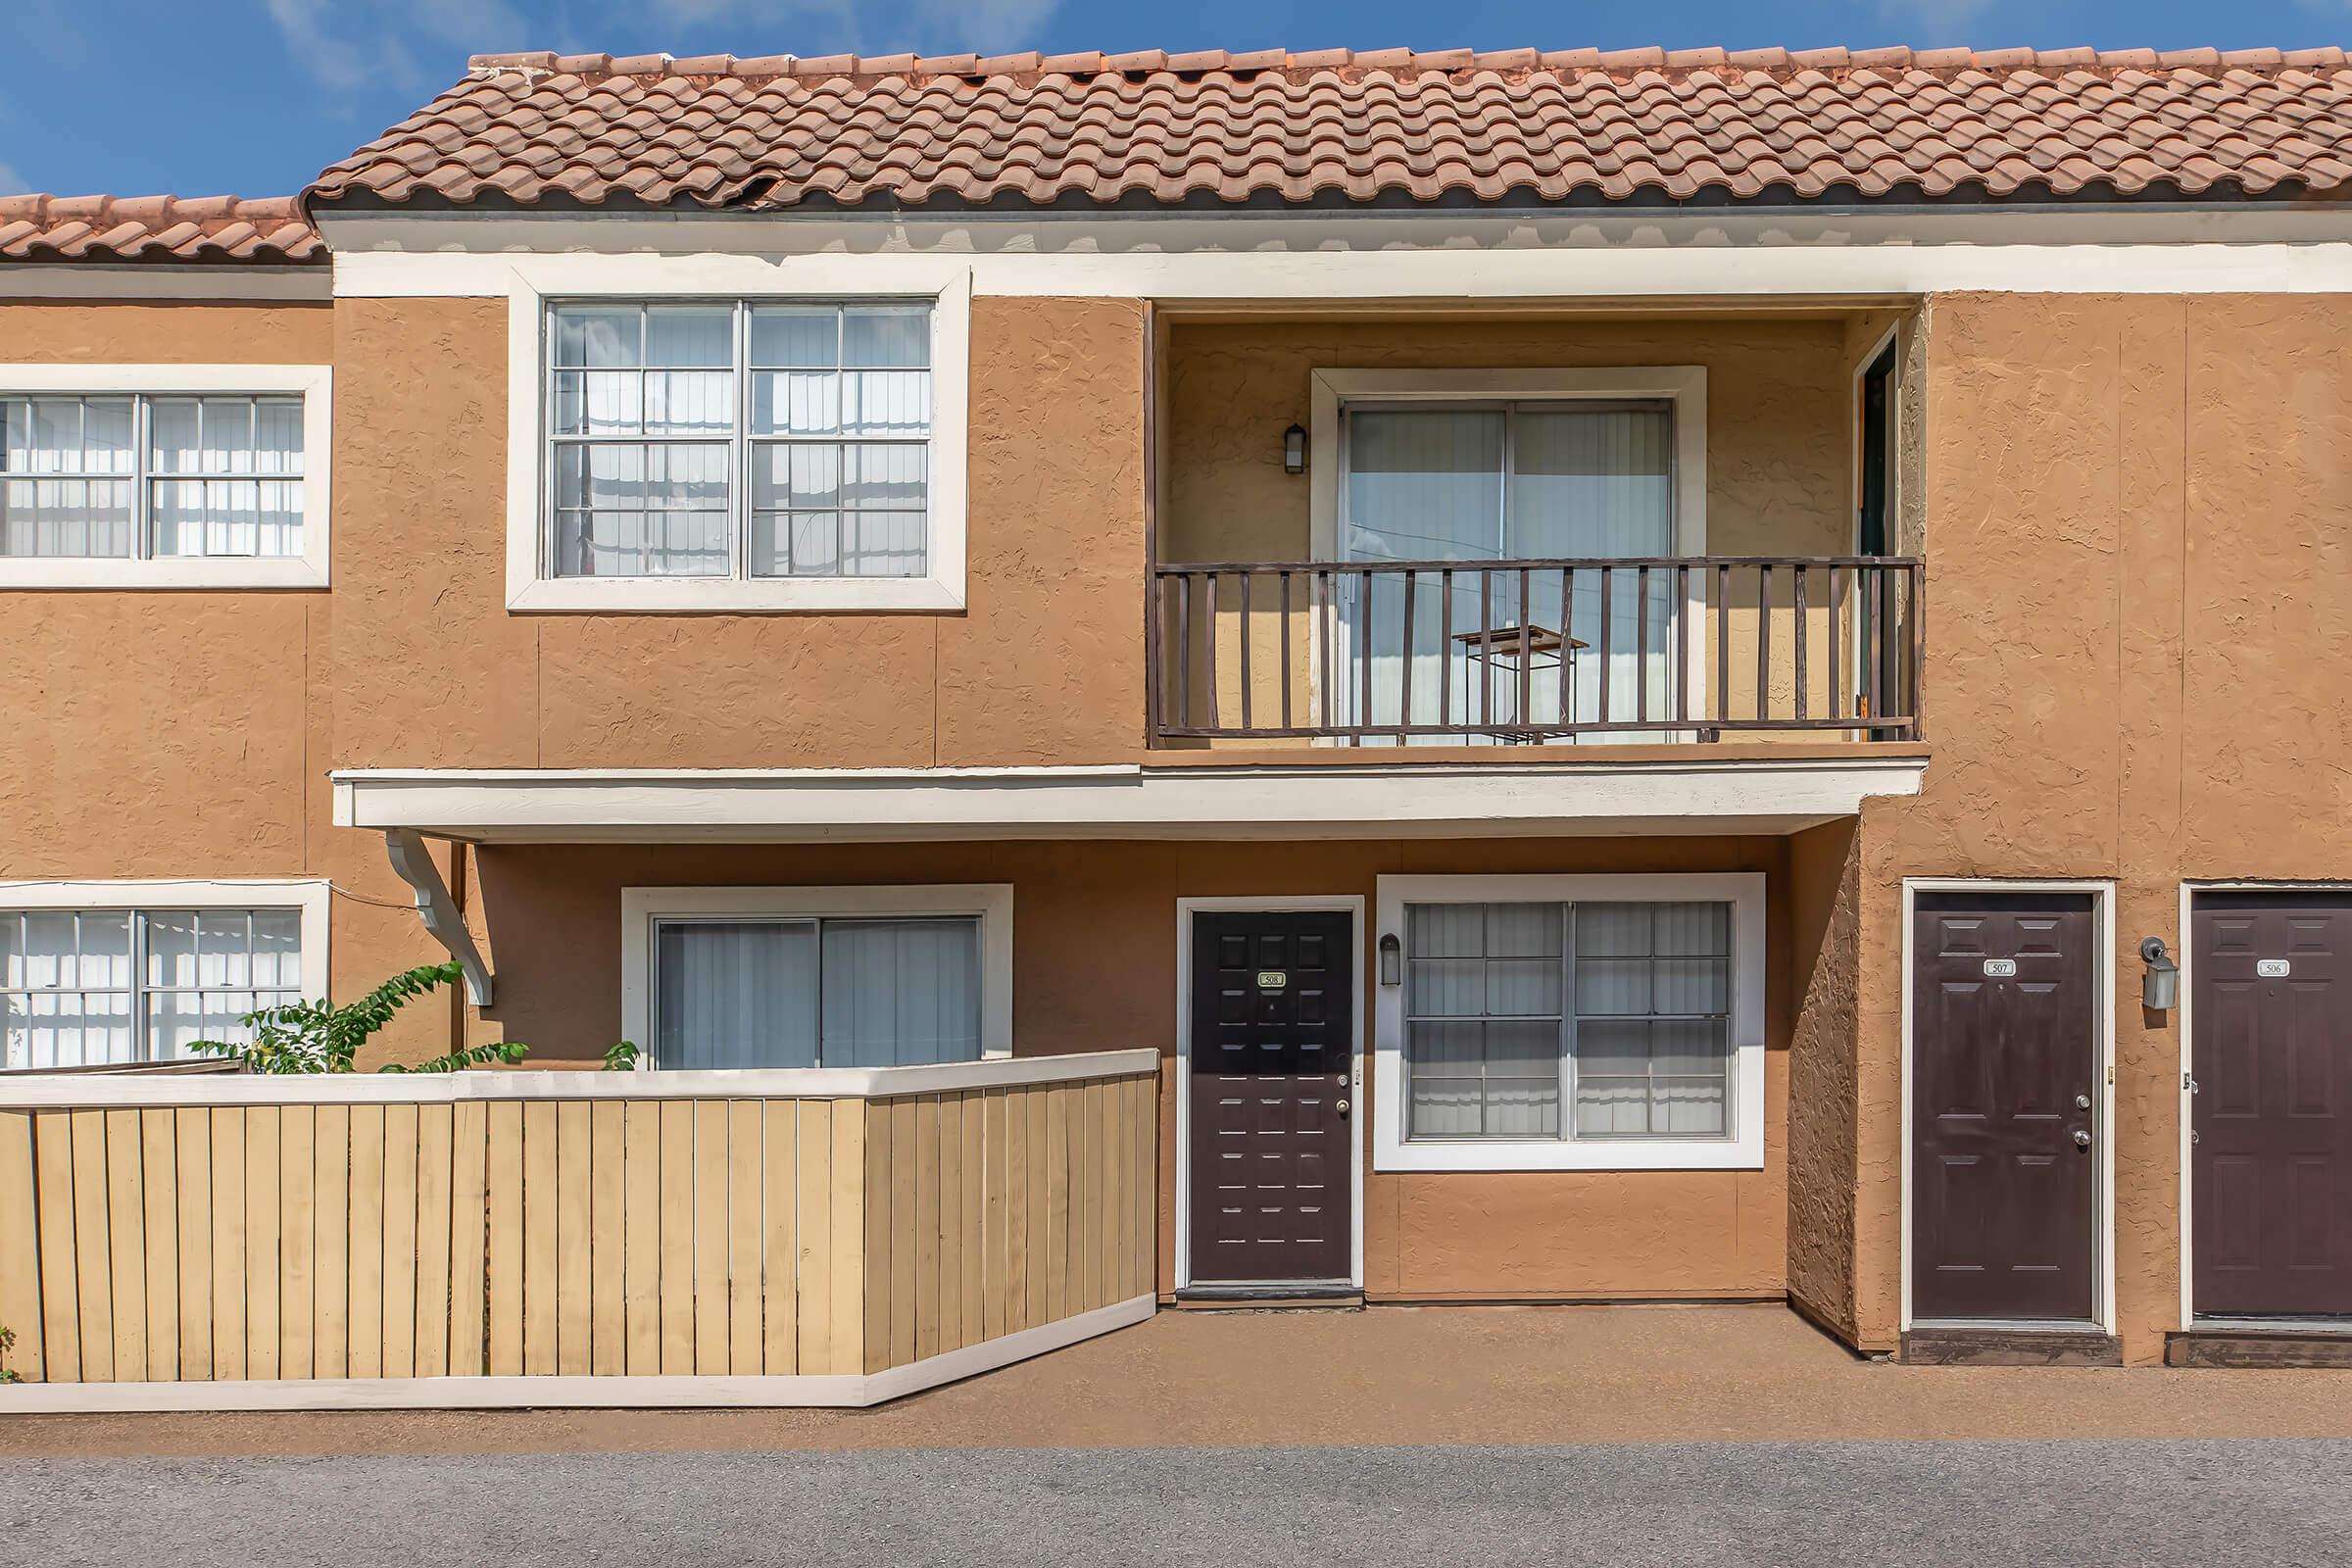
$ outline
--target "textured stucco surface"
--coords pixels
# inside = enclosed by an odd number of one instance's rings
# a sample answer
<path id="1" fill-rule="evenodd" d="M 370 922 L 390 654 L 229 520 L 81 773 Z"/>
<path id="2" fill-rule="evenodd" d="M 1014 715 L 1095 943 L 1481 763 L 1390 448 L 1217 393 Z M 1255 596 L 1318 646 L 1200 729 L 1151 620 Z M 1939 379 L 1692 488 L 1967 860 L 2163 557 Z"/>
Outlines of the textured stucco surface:
<path id="1" fill-rule="evenodd" d="M 2178 891 L 2182 879 L 2352 877 L 2343 829 L 2352 640 L 2352 301 L 2340 296 L 2133 298 L 1949 295 L 1931 301 L 1928 358 L 1929 732 L 1936 756 L 1920 798 L 1871 803 L 1864 814 L 1856 1288 L 1863 1344 L 1887 1347 L 1898 1327 L 1900 1220 L 1900 879 L 1907 875 L 2117 879 L 2116 1297 L 2127 1357 L 2149 1362 L 2180 1315 L 2180 1050 L 2177 1013 L 2151 1024 L 2137 1003 L 2137 941 L 2154 933 L 2180 949 Z"/>
<path id="2" fill-rule="evenodd" d="M 1850 1339 L 1855 1332 L 1854 1260 L 1856 1034 L 1855 997 L 1859 971 L 1860 858 L 1856 822 L 1834 822 L 1793 835 L 1788 842 L 1788 896 L 1791 907 L 1789 965 L 1791 998 L 1796 1010 L 1788 1054 L 1788 1295 L 1816 1321 Z"/>
<path id="3" fill-rule="evenodd" d="M 1786 1283 L 1786 1052 L 1793 1006 L 1786 956 L 1807 945 L 1792 938 L 1780 839 L 1692 839 L 1258 845 L 1032 843 L 914 846 L 498 848 L 480 852 L 479 903 L 501 987 L 487 1029 L 533 1043 L 536 1060 L 592 1059 L 619 1032 L 620 890 L 640 885 L 1010 882 L 1015 889 L 1014 993 L 1017 1051 L 1043 1054 L 1150 1046 L 1164 1056 L 1163 1147 L 1172 1147 L 1178 897 L 1360 894 L 1370 909 L 1381 873 L 1759 869 L 1771 878 L 1768 942 L 1766 1162 L 1763 1170 L 1731 1172 L 1449 1174 L 1367 1174 L 1364 1217 L 1368 1291 L 1387 1298 L 1773 1297 Z M 1162 1282 L 1172 1285 L 1175 1165 L 1162 1159 Z M 1375 1103 L 1356 1121 L 1365 1138 L 1387 1108 Z"/>

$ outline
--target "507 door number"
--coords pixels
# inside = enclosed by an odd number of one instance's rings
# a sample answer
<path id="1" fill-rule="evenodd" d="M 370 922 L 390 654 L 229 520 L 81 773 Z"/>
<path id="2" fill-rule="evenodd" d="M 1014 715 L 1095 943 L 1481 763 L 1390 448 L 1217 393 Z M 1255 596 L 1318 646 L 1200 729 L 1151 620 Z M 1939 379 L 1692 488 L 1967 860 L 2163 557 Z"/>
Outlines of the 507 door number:
<path id="1" fill-rule="evenodd" d="M 2005 978 L 2014 977 L 2017 972 L 2017 961 L 2013 958 L 1985 958 L 1983 964 L 1983 972 L 1986 977 Z"/>

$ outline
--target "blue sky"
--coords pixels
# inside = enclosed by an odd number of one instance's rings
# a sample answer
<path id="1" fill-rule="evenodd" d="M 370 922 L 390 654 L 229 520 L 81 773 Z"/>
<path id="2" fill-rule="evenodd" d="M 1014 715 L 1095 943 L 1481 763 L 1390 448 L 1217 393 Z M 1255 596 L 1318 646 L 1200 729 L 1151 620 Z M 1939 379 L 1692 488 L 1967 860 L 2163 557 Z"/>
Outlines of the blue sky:
<path id="1" fill-rule="evenodd" d="M 1788 0 L 1771 7 L 1712 0 L 1685 4 L 1432 3 L 1427 0 L 1199 0 L 1149 6 L 1126 0 L 0 0 L 10 70 L 0 76 L 0 191 L 282 195 L 459 76 L 470 52 L 525 48 L 613 52 L 796 54 L 1167 48 L 1461 47 L 1942 45 L 2300 47 L 2352 41 L 2352 0 L 2238 0 L 2227 6 L 2142 0 Z"/>

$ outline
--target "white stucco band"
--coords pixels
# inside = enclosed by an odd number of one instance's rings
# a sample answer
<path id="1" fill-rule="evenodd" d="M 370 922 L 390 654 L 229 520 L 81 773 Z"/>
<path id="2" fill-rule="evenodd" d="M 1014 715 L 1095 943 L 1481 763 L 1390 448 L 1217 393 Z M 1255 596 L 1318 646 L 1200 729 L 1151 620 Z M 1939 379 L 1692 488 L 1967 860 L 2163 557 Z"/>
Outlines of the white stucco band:
<path id="1" fill-rule="evenodd" d="M 337 826 L 411 830 L 485 843 L 662 842 L 972 841 L 1003 838 L 1250 840 L 1618 834 L 1788 833 L 1858 813 L 1864 798 L 1917 794 L 1928 762 L 1924 753 L 1821 759 L 1429 764 L 1148 768 L 1132 766 L 962 769 L 786 770 L 351 770 L 333 774 Z"/>

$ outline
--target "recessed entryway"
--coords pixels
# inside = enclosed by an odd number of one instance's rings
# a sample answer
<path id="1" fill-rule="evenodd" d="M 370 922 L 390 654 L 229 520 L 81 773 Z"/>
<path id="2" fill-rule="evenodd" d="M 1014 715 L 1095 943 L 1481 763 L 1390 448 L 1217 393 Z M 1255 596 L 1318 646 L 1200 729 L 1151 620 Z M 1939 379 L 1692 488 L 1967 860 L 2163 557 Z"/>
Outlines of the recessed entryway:
<path id="1" fill-rule="evenodd" d="M 1183 1211 L 1179 1289 L 1293 1295 L 1304 1287 L 1349 1290 L 1356 1278 L 1356 1098 L 1358 909 L 1203 906 L 1179 907 L 1184 936 L 1183 1004 L 1185 1063 L 1178 1180 Z"/>
<path id="2" fill-rule="evenodd" d="M 1906 1326 L 1984 1331 L 1988 1343 L 2013 1344 L 2018 1334 L 2101 1330 L 2107 947 L 2101 889 L 1965 884 L 1912 885 L 1906 1027 L 1908 1122 Z"/>
<path id="3" fill-rule="evenodd" d="M 2189 899 L 2190 1273 L 2192 1313 L 2199 1324 L 2218 1319 L 2318 1322 L 2352 1319 L 2352 891 L 2197 889 Z"/>

